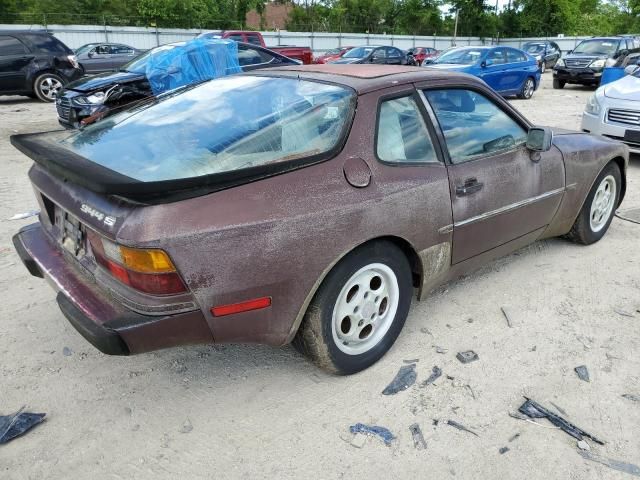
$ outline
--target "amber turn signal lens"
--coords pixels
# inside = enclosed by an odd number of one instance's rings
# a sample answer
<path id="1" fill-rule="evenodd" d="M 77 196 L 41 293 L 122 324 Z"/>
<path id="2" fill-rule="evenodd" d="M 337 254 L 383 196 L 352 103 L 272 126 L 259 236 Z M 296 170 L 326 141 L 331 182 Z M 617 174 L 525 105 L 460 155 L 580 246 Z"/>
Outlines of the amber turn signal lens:
<path id="1" fill-rule="evenodd" d="M 127 269 L 143 273 L 167 273 L 176 271 L 175 267 L 166 252 L 158 249 L 136 249 L 120 246 L 120 251 L 122 262 Z"/>

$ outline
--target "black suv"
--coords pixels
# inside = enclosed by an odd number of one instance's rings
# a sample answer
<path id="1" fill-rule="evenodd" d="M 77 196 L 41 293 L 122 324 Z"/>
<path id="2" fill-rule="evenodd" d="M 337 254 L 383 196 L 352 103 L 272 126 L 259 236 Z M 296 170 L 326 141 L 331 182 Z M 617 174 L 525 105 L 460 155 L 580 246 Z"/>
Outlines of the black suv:
<path id="1" fill-rule="evenodd" d="M 544 74 L 547 68 L 552 68 L 561 57 L 561 49 L 555 42 L 544 40 L 539 41 L 534 41 L 528 42 L 522 45 L 521 49 L 534 57 L 537 61 L 541 71 Z"/>
<path id="2" fill-rule="evenodd" d="M 566 83 L 599 86 L 604 68 L 612 65 L 621 57 L 625 57 L 632 51 L 636 51 L 640 44 L 635 37 L 617 36 L 615 37 L 596 37 L 583 40 L 563 58 L 558 61 L 553 70 L 553 87 L 557 89 L 564 88 Z"/>
<path id="3" fill-rule="evenodd" d="M 83 69 L 78 63 L 73 51 L 52 35 L 46 32 L 30 31 L 0 31 L 0 95 L 25 95 L 48 102 L 54 101 L 58 92 L 68 83 L 83 76 Z"/>

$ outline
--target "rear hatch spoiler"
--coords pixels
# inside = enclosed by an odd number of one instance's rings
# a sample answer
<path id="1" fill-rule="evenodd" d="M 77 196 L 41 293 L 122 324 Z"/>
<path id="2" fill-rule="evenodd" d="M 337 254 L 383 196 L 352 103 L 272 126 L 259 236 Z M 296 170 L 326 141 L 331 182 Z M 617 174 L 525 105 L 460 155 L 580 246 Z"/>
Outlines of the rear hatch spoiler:
<path id="1" fill-rule="evenodd" d="M 11 135 L 10 141 L 17 149 L 40 165 L 51 174 L 65 181 L 79 185 L 98 194 L 118 196 L 135 201 L 146 203 L 164 203 L 199 196 L 264 178 L 291 169 L 291 167 L 266 165 L 247 169 L 241 172 L 233 171 L 187 178 L 147 182 L 124 175 L 96 163 L 71 151 L 59 143 L 60 130 L 49 132 Z"/>

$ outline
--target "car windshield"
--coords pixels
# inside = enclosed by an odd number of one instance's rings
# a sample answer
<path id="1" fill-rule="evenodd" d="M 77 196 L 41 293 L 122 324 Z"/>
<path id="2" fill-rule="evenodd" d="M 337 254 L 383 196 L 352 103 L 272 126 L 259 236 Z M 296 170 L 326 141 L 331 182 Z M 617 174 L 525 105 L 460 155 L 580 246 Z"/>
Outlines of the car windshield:
<path id="1" fill-rule="evenodd" d="M 342 49 L 338 48 L 334 49 L 333 49 L 326 51 L 325 55 L 336 55 L 340 54 L 340 53 Z"/>
<path id="2" fill-rule="evenodd" d="M 355 94 L 347 88 L 291 78 L 259 76 L 242 76 L 221 78 L 161 96 L 157 102 L 122 112 L 70 135 L 62 135 L 61 145 L 79 155 L 120 174 L 145 182 L 184 179 L 260 167 L 327 153 L 337 146 L 350 122 L 355 106 Z"/>
<path id="3" fill-rule="evenodd" d="M 373 47 L 358 47 L 352 49 L 346 53 L 343 57 L 344 58 L 364 58 L 368 56 L 374 49 Z"/>
<path id="4" fill-rule="evenodd" d="M 75 50 L 75 54 L 78 55 L 80 55 L 87 52 L 99 44 L 86 44 L 88 45 L 84 45 L 79 48 Z"/>
<path id="5" fill-rule="evenodd" d="M 533 54 L 543 52 L 545 48 L 545 44 L 525 44 L 522 49 L 529 53 Z"/>
<path id="6" fill-rule="evenodd" d="M 591 40 L 585 40 L 578 44 L 572 53 L 576 54 L 595 55 L 612 55 L 616 52 L 619 42 L 616 40 L 597 40 L 593 39 Z"/>
<path id="7" fill-rule="evenodd" d="M 162 50 L 170 50 L 183 44 L 168 44 L 147 51 L 130 62 L 121 67 L 120 70 L 121 71 L 136 73 L 145 73 L 146 71 L 147 65 L 149 58 L 152 54 L 156 53 Z"/>
<path id="8" fill-rule="evenodd" d="M 477 62 L 483 54 L 482 50 L 475 48 L 462 48 L 449 51 L 441 55 L 434 63 L 441 64 L 452 64 L 471 65 Z"/>

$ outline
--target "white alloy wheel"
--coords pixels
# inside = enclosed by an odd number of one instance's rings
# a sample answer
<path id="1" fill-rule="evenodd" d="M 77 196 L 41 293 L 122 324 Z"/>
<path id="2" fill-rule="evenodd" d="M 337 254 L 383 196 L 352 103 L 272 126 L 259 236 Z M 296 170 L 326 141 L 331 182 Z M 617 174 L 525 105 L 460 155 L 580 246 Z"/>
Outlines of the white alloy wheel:
<path id="1" fill-rule="evenodd" d="M 590 227 L 593 232 L 598 232 L 603 229 L 608 222 L 610 216 L 614 208 L 614 204 L 616 199 L 616 183 L 615 178 L 611 175 L 607 175 L 601 182 L 597 189 L 592 202 L 590 212 Z"/>
<path id="2" fill-rule="evenodd" d="M 397 278 L 393 270 L 386 265 L 379 263 L 372 263 L 360 269 L 345 283 L 338 296 L 333 311 L 331 326 L 333 339 L 337 347 L 343 352 L 349 355 L 358 355 L 369 351 L 379 343 L 392 325 L 398 308 L 400 292 Z"/>

